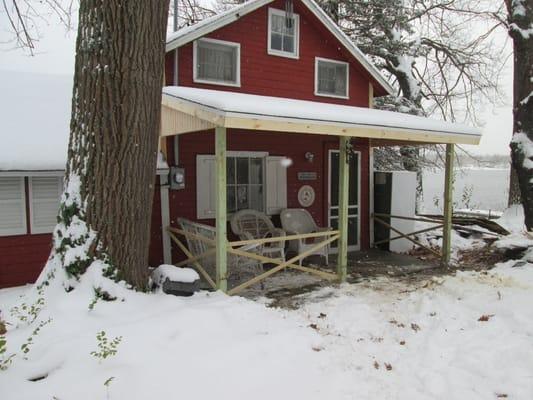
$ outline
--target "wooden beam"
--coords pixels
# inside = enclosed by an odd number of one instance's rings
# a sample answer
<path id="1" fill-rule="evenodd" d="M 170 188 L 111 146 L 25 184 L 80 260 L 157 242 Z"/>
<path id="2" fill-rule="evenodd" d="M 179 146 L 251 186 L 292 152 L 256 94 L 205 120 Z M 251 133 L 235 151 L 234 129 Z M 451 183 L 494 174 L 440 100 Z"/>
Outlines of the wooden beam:
<path id="1" fill-rule="evenodd" d="M 262 244 L 283 241 L 287 241 L 299 239 L 316 238 L 318 237 L 331 236 L 338 234 L 340 232 L 333 230 L 327 230 L 329 231 L 316 232 L 304 234 L 298 234 L 285 236 L 281 236 L 269 237 L 257 239 L 252 239 L 236 241 L 229 242 L 228 245 L 232 247 L 238 246 L 242 246 L 252 244 Z"/>
<path id="2" fill-rule="evenodd" d="M 226 195 L 227 190 L 226 183 L 226 128 L 218 126 L 215 130 L 215 148 L 216 170 L 216 236 L 216 280 L 217 288 L 223 292 L 227 292 L 227 220 Z"/>
<path id="3" fill-rule="evenodd" d="M 453 203 L 453 175 L 454 153 L 454 145 L 449 143 L 446 147 L 445 176 L 444 195 L 444 218 L 442 254 L 442 262 L 445 266 L 449 264 L 451 255 L 451 235 L 452 225 Z"/>
<path id="4" fill-rule="evenodd" d="M 338 223 L 340 236 L 338 242 L 338 248 L 337 271 L 339 282 L 345 282 L 347 274 L 348 248 L 348 213 L 349 191 L 349 162 L 347 150 L 349 143 L 349 138 L 344 136 L 339 138 L 339 193 L 338 197 L 339 201 L 339 214 Z"/>

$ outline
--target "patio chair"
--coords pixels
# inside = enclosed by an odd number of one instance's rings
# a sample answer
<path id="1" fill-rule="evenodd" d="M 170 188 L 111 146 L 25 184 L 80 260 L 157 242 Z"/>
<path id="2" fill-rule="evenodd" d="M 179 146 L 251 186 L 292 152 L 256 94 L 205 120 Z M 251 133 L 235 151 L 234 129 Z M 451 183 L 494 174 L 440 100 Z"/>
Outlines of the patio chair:
<path id="1" fill-rule="evenodd" d="M 228 253 L 227 255 L 228 271 L 228 280 L 242 280 L 243 275 L 247 274 L 255 276 L 263 272 L 262 265 L 260 262 L 247 257 L 243 257 Z M 208 239 L 215 240 L 216 236 L 216 228 L 211 226 L 194 222 L 184 218 L 178 218 L 178 223 L 182 230 L 195 235 L 204 237 Z M 190 236 L 186 236 L 187 247 L 193 256 L 198 256 L 212 249 L 214 246 L 206 242 Z M 214 253 L 205 257 L 201 258 L 198 262 L 212 278 L 216 275 L 216 257 Z M 240 250 L 251 252 L 257 252 L 258 245 L 248 245 L 240 248 Z"/>
<path id="2" fill-rule="evenodd" d="M 271 237 L 281 237 L 286 236 L 285 232 L 281 229 L 275 227 L 269 217 L 265 214 L 255 210 L 247 209 L 236 212 L 231 219 L 230 223 L 233 233 L 238 236 L 242 240 L 249 240 L 266 238 Z M 265 243 L 258 248 L 258 254 L 280 261 L 285 261 L 285 241 L 281 240 L 275 242 Z"/>
<path id="3" fill-rule="evenodd" d="M 304 209 L 286 209 L 281 212 L 281 223 L 283 228 L 287 233 L 289 235 L 293 235 L 320 232 L 328 231 L 331 228 L 323 227 L 318 227 L 310 213 Z M 291 250 L 296 251 L 299 255 L 327 238 L 323 237 L 316 237 L 312 238 L 291 240 L 289 245 Z M 325 257 L 326 264 L 329 264 L 329 260 L 328 256 L 329 250 L 329 245 L 327 245 L 308 255 L 319 255 Z M 302 264 L 303 259 L 300 259 L 298 264 Z"/>

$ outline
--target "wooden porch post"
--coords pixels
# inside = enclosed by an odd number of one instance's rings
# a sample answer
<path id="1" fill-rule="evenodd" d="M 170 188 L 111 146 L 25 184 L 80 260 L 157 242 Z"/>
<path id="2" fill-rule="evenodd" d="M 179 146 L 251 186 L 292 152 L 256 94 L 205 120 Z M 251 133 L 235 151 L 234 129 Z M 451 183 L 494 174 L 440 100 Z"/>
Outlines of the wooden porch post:
<path id="1" fill-rule="evenodd" d="M 454 153 L 454 144 L 447 144 L 446 147 L 445 176 L 444 201 L 444 218 L 442 254 L 442 263 L 446 265 L 450 263 L 451 247 L 451 233 L 452 225 L 453 203 L 453 175 Z"/>
<path id="2" fill-rule="evenodd" d="M 349 189 L 349 167 L 347 151 L 347 147 L 349 144 L 349 137 L 341 136 L 339 140 L 339 217 L 338 222 L 339 228 L 338 251 L 337 272 L 338 278 L 340 282 L 345 282 L 347 274 L 348 248 L 348 211 Z"/>
<path id="3" fill-rule="evenodd" d="M 216 127 L 215 132 L 215 147 L 216 169 L 216 260 L 216 283 L 217 289 L 227 293 L 227 231 L 226 184 L 226 127 Z"/>

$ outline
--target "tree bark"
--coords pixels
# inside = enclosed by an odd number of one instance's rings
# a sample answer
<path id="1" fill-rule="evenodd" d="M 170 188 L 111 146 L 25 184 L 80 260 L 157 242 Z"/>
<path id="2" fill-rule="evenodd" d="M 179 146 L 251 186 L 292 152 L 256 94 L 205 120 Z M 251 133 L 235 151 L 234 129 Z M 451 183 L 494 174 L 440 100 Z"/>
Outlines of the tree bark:
<path id="1" fill-rule="evenodd" d="M 514 59 L 513 127 L 513 138 L 510 145 L 511 151 L 512 166 L 516 172 L 521 195 L 521 201 L 524 208 L 525 224 L 528 230 L 533 229 L 533 114 L 533 2 L 529 0 L 506 0 L 509 17 L 509 33 L 513 41 Z"/>
<path id="2" fill-rule="evenodd" d="M 64 193 L 60 208 L 59 223 L 54 234 L 55 251 L 60 257 L 63 266 L 70 276 L 79 277 L 95 260 L 107 264 L 105 272 L 116 279 L 124 279 L 138 289 L 143 289 L 147 286 L 150 227 L 157 157 L 168 4 L 168 0 L 82 0 L 80 4 L 70 134 Z M 74 257 L 72 249 L 79 249 L 78 257 Z"/>
<path id="3" fill-rule="evenodd" d="M 515 169 L 511 165 L 510 172 L 509 189 L 508 206 L 516 205 L 517 204 L 521 204 L 521 199 L 520 188 L 518 182 L 518 178 Z"/>

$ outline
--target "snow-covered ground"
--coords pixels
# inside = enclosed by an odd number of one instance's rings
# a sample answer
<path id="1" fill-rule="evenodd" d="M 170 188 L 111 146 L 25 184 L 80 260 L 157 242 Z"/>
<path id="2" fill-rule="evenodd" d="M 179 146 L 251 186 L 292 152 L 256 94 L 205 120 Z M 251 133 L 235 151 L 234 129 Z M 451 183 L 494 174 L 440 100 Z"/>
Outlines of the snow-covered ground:
<path id="1" fill-rule="evenodd" d="M 91 279 L 85 278 L 70 294 L 48 296 L 38 317 L 31 327 L 19 322 L 20 327 L 8 326 L 6 355 L 17 353 L 8 369 L 0 372 L 1 399 L 160 399 L 175 398 L 198 399 L 447 399 L 533 399 L 533 264 L 513 268 L 511 261 L 485 273 L 462 272 L 452 276 L 410 283 L 400 280 L 382 278 L 361 283 L 324 288 L 297 298 L 298 310 L 271 309 L 261 302 L 215 293 L 200 293 L 186 299 L 162 294 L 142 294 L 118 289 L 119 300 L 111 302 L 98 301 L 91 309 L 92 288 Z M 18 321 L 8 310 L 25 300 L 18 297 L 31 288 L 0 290 L 2 317 L 15 325 Z M 99 351 L 96 335 L 103 330 L 108 340 L 121 337 L 116 354 L 101 360 L 90 353 Z M 34 338 L 24 358 L 19 350 L 39 322 L 53 318 Z"/>

